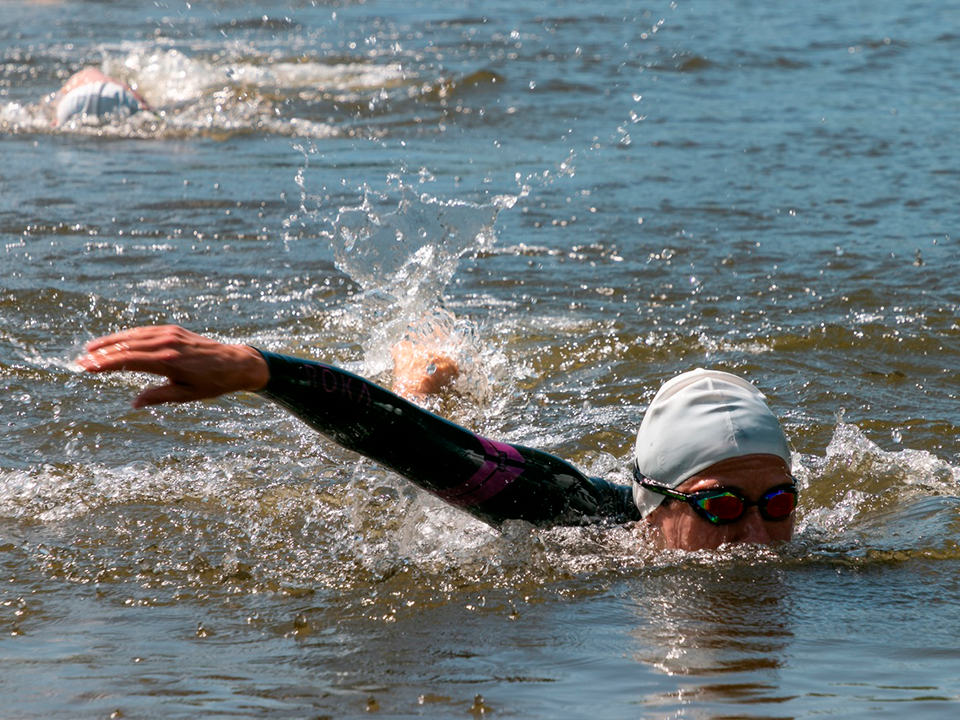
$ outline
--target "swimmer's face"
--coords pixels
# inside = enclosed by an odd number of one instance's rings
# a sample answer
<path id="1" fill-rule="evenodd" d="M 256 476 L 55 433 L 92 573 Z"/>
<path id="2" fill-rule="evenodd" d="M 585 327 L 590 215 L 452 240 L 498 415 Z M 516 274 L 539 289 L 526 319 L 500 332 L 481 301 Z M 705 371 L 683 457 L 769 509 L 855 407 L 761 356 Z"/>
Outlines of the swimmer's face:
<path id="1" fill-rule="evenodd" d="M 686 502 L 668 499 L 648 516 L 647 521 L 658 530 L 662 544 L 666 548 L 689 550 L 715 549 L 724 544 L 751 544 L 772 545 L 788 541 L 793 537 L 794 513 L 782 520 L 764 520 L 757 507 L 748 507 L 740 519 L 727 525 L 715 525 L 699 515 Z M 682 492 L 693 492 L 721 487 L 735 489 L 747 500 L 755 501 L 771 489 L 794 482 L 783 459 L 770 455 L 752 455 L 722 461 L 689 478 L 675 489 Z"/>

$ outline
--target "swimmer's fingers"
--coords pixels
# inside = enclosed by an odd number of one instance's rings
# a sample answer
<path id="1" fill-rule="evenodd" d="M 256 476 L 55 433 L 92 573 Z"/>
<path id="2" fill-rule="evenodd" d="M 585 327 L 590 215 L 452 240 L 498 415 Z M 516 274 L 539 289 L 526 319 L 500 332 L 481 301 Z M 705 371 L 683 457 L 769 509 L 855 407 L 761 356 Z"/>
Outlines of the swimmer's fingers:
<path id="1" fill-rule="evenodd" d="M 155 349 L 163 346 L 174 347 L 193 342 L 204 341 L 213 343 L 214 341 L 186 330 L 177 326 L 166 325 L 164 326 L 140 326 L 97 338 L 88 342 L 84 348 L 90 353 L 99 350 L 108 349 L 115 346 L 131 347 L 135 345 L 139 349 Z"/>
<path id="2" fill-rule="evenodd" d="M 202 368 L 210 357 L 215 357 L 225 345 L 174 326 L 136 328 L 98 338 L 86 345 L 87 354 L 78 359 L 78 363 L 89 372 L 137 371 L 172 377 L 177 374 Z"/>

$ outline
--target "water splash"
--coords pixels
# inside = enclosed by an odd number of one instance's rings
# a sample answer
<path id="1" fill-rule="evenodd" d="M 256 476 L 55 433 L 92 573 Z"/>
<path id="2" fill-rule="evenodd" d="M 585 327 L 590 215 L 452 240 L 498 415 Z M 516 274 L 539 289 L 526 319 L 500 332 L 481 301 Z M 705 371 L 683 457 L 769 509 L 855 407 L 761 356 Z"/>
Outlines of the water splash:
<path id="1" fill-rule="evenodd" d="M 341 208 L 334 221 L 333 243 L 338 265 L 368 292 L 384 288 L 400 302 L 405 302 L 404 298 L 423 297 L 429 302 L 439 298 L 454 274 L 461 256 L 489 248 L 495 242 L 494 223 L 501 210 L 512 206 L 516 199 L 512 196 L 500 196 L 485 204 L 454 200 L 442 200 L 421 192 L 396 176 L 398 190 L 395 208 L 384 212 L 378 209 L 392 200 L 389 194 L 380 194 L 375 203 L 369 187 L 360 206 Z"/>
<path id="2" fill-rule="evenodd" d="M 848 559 L 892 559 L 921 556 L 960 556 L 955 518 L 957 500 L 955 496 L 960 469 L 926 451 L 910 449 L 886 451 L 867 437 L 861 428 L 840 419 L 823 458 L 814 460 L 803 472 L 805 479 L 802 520 L 797 529 L 801 546 L 816 553 L 836 554 Z"/>
<path id="3" fill-rule="evenodd" d="M 291 219 L 291 223 L 315 224 L 327 228 L 320 233 L 331 245 L 337 266 L 363 290 L 334 319 L 358 338 L 365 355 L 361 372 L 374 377 L 392 368 L 391 349 L 401 340 L 453 357 L 461 372 L 455 386 L 461 393 L 483 401 L 488 397 L 490 364 L 496 353 L 483 344 L 478 326 L 468 317 L 456 315 L 447 308 L 446 291 L 463 259 L 491 249 L 496 242 L 495 224 L 499 213 L 516 205 L 517 196 L 501 195 L 484 202 L 439 198 L 425 191 L 423 187 L 435 179 L 424 169 L 411 178 L 410 173 L 389 175 L 385 188 L 376 190 L 367 185 L 359 189 L 360 199 L 356 205 L 343 205 L 332 214 L 326 206 L 330 198 L 310 195 L 303 167 L 297 179 L 302 191 L 302 215 Z M 305 165 L 309 164 L 311 150 L 304 150 Z"/>

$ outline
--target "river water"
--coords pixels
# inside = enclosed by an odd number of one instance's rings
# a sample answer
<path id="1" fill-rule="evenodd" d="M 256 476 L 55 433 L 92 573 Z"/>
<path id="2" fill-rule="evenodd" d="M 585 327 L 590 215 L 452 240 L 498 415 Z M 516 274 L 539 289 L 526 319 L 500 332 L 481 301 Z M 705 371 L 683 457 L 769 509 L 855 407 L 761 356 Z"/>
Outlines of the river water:
<path id="1" fill-rule="evenodd" d="M 0 657 L 0 718 L 955 718 L 960 697 L 960 584 L 958 242 L 960 5 L 953 2 L 544 2 L 540 0 L 311 2 L 0 2 Z M 146 377 L 84 377 L 72 361 L 88 338 L 134 324 L 175 322 L 222 339 L 325 360 L 389 383 L 389 345 L 439 305 L 447 309 L 464 374 L 456 395 L 431 401 L 434 409 L 487 435 L 553 451 L 593 474 L 626 482 L 632 435 L 658 384 L 680 370 L 705 365 L 733 370 L 758 383 L 784 421 L 802 488 L 797 538 L 783 549 L 656 554 L 633 527 L 538 530 L 517 523 L 497 533 L 325 440 L 255 395 L 135 412 L 128 403 Z M 91 64 L 137 87 L 154 110 L 112 123 L 51 128 L 49 97 L 71 73 Z"/>

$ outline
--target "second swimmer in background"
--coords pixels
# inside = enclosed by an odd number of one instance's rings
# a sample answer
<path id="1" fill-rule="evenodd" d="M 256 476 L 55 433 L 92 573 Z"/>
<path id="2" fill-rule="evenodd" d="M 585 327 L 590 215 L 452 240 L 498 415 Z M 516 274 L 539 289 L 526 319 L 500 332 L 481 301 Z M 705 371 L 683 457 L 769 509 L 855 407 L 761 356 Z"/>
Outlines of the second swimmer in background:
<path id="1" fill-rule="evenodd" d="M 96 68 L 87 68 L 76 73 L 67 80 L 51 101 L 55 115 L 54 126 L 60 127 L 74 119 L 85 121 L 93 120 L 98 122 L 110 116 L 125 117 L 150 108 L 142 97 L 125 83 L 108 76 Z"/>

